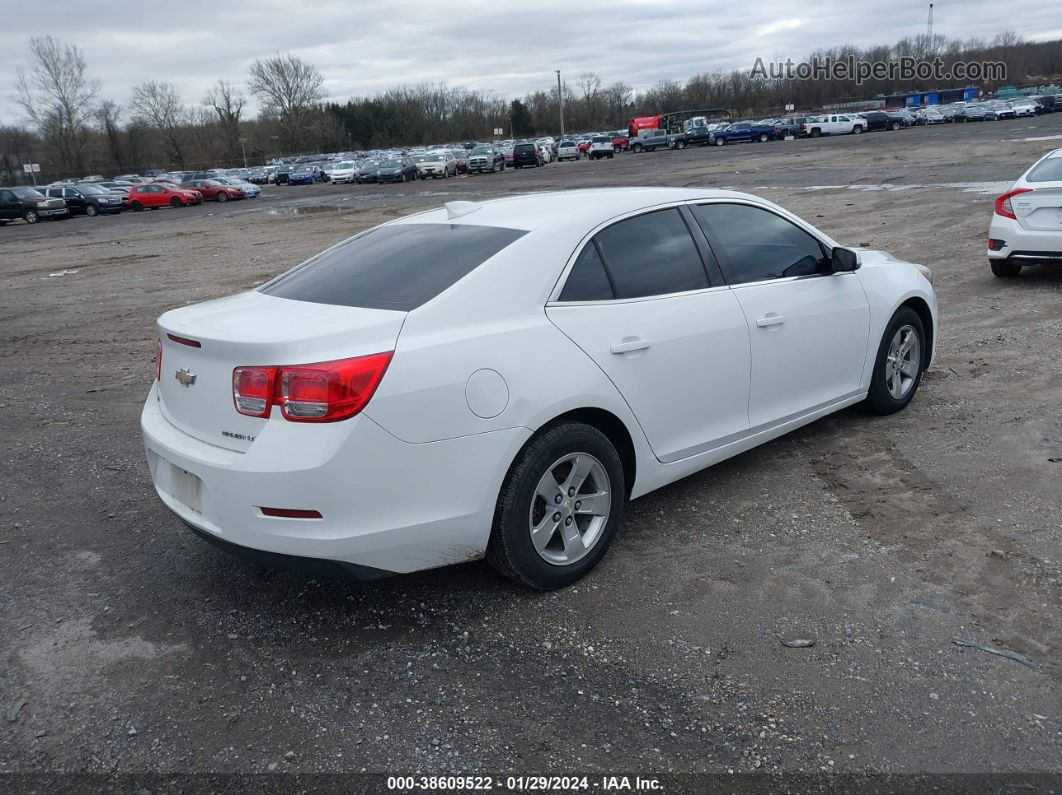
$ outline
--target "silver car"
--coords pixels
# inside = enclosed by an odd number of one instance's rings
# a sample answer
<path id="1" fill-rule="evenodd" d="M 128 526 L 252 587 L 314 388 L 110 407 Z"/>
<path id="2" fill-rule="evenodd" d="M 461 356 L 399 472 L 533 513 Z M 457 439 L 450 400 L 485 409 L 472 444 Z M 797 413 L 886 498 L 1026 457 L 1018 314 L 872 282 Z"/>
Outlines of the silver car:
<path id="1" fill-rule="evenodd" d="M 423 179 L 430 178 L 444 178 L 457 175 L 457 161 L 450 150 L 441 150 L 427 153 L 416 158 L 416 165 L 419 178 Z"/>

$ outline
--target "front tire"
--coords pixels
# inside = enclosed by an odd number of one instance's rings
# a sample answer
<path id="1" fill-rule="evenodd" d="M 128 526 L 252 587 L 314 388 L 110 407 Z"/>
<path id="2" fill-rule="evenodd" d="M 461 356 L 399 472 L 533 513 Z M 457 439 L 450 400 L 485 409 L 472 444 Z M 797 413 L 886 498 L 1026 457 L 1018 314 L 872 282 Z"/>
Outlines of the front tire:
<path id="1" fill-rule="evenodd" d="M 1013 278 L 1019 276 L 1022 268 L 1020 263 L 1011 262 L 1007 260 L 994 259 L 990 261 L 990 266 L 993 274 L 999 278 Z"/>
<path id="2" fill-rule="evenodd" d="M 85 212 L 86 216 L 91 217 L 96 217 L 98 214 L 98 208 L 94 204 L 88 203 L 85 208 Z"/>
<path id="3" fill-rule="evenodd" d="M 23 217 L 27 224 L 35 224 L 39 222 L 40 218 L 39 213 L 35 210 L 29 209 L 24 212 Z"/>
<path id="4" fill-rule="evenodd" d="M 769 136 L 765 133 L 761 133 L 758 137 L 759 142 L 766 142 L 769 140 Z"/>
<path id="5" fill-rule="evenodd" d="M 912 400 L 919 386 L 927 355 L 926 335 L 922 320 L 911 307 L 904 306 L 897 310 L 887 326 L 879 347 L 870 388 L 865 404 L 868 410 L 875 414 L 886 415 L 901 411 Z"/>
<path id="6" fill-rule="evenodd" d="M 219 192 L 216 197 L 216 199 L 219 203 L 223 203 L 229 200 L 228 194 L 224 192 Z"/>
<path id="7" fill-rule="evenodd" d="M 175 196 L 171 198 L 170 204 L 172 208 L 176 208 L 184 206 L 183 201 L 179 197 Z"/>
<path id="8" fill-rule="evenodd" d="M 571 421 L 551 428 L 534 437 L 519 454 L 507 476 L 498 499 L 491 536 L 487 550 L 487 561 L 501 574 L 536 589 L 547 590 L 570 585 L 590 571 L 606 553 L 621 521 L 626 484 L 621 460 L 610 440 L 596 428 Z"/>

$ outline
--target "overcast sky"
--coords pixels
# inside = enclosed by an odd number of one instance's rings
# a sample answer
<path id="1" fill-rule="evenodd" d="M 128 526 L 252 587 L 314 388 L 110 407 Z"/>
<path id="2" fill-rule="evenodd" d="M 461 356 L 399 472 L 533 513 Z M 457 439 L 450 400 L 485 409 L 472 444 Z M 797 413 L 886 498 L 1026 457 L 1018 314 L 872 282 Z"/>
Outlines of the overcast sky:
<path id="1" fill-rule="evenodd" d="M 845 43 L 858 45 L 887 44 L 925 32 L 928 3 L 909 0 L 874 2 L 843 0 L 734 2 L 727 0 L 498 0 L 184 0 L 162 3 L 95 0 L 91 3 L 48 0 L 9 8 L 0 27 L 0 125 L 20 120 L 11 99 L 16 68 L 28 64 L 28 38 L 49 33 L 84 50 L 91 75 L 102 80 L 102 96 L 124 104 L 134 83 L 147 79 L 175 82 L 187 102 L 199 102 L 216 78 L 245 84 L 248 65 L 259 55 L 290 51 L 314 64 L 324 74 L 327 97 L 341 101 L 401 83 L 428 81 L 493 91 L 508 99 L 551 86 L 558 68 L 570 82 L 585 70 L 599 73 L 606 84 L 620 79 L 642 89 L 664 78 L 683 80 L 690 75 L 719 68 L 751 69 L 755 59 L 799 59 L 815 49 Z M 1056 0 L 952 0 L 935 3 L 935 32 L 953 37 L 991 37 L 1007 27 L 1032 40 L 1062 38 L 1062 21 Z"/>

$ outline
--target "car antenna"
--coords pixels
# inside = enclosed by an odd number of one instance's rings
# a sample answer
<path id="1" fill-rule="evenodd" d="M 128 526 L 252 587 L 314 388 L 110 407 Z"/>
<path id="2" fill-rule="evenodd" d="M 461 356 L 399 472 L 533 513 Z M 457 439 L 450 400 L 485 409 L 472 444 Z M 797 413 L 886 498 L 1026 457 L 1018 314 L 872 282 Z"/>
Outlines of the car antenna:
<path id="1" fill-rule="evenodd" d="M 481 208 L 481 205 L 475 202 L 467 201 L 452 201 L 444 204 L 447 211 L 448 220 L 464 216 L 476 211 Z"/>

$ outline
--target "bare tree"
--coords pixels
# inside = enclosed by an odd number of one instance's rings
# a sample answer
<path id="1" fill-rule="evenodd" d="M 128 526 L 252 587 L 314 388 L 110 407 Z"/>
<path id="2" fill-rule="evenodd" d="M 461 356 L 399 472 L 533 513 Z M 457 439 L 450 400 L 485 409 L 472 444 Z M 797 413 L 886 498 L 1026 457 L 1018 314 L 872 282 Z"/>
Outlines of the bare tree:
<path id="1" fill-rule="evenodd" d="M 100 82 L 87 77 L 84 57 L 76 46 L 63 44 L 50 36 L 29 39 L 31 65 L 28 71 L 19 68 L 16 73 L 16 93 L 13 99 L 22 109 L 27 119 L 36 126 L 47 145 L 54 150 L 61 167 L 81 171 L 84 166 L 84 150 L 87 144 L 89 124 Z"/>
<path id="2" fill-rule="evenodd" d="M 592 72 L 586 72 L 579 75 L 577 84 L 582 94 L 585 110 L 587 124 L 591 127 L 596 127 L 600 119 L 601 89 L 602 81 L 600 76 Z"/>
<path id="3" fill-rule="evenodd" d="M 618 128 L 626 127 L 627 111 L 633 96 L 633 88 L 628 84 L 618 80 L 604 90 L 603 94 L 608 116 L 609 123 Z"/>
<path id="4" fill-rule="evenodd" d="M 312 110 L 323 97 L 323 77 L 314 66 L 289 53 L 256 60 L 250 67 L 249 90 L 262 100 L 264 114 L 274 116 L 280 124 L 285 144 L 292 148 L 297 147 L 302 136 L 314 121 Z"/>
<path id="5" fill-rule="evenodd" d="M 105 140 L 106 150 L 115 168 L 119 171 L 124 170 L 121 123 L 120 119 L 121 111 L 118 105 L 110 100 L 104 100 L 96 108 L 94 112 L 95 121 Z"/>
<path id="6" fill-rule="evenodd" d="M 182 128 L 188 120 L 178 91 L 172 83 L 149 81 L 145 81 L 134 88 L 131 104 L 135 112 L 148 124 L 156 129 L 168 155 L 182 170 L 185 166 L 185 158 L 182 143 L 183 133 Z"/>
<path id="7" fill-rule="evenodd" d="M 204 100 L 204 104 L 212 107 L 217 116 L 220 131 L 229 161 L 235 161 L 240 151 L 240 124 L 242 112 L 245 104 L 245 98 L 241 90 L 220 78 L 208 92 Z"/>

